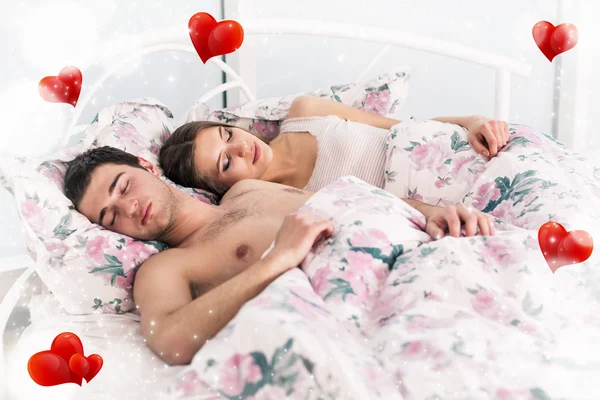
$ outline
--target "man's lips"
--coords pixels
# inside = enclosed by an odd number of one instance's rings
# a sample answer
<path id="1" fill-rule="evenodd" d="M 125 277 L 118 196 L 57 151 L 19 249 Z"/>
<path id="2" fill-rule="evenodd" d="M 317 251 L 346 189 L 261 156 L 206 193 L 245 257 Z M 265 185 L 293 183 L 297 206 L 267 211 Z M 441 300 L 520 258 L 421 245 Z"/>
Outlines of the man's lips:
<path id="1" fill-rule="evenodd" d="M 141 220 L 142 225 L 146 225 L 151 216 L 151 211 L 152 205 L 153 204 L 149 203 L 144 210 L 142 214 L 142 222 Z"/>
<path id="2" fill-rule="evenodd" d="M 254 153 L 253 165 L 259 159 L 261 154 L 261 150 L 258 144 L 256 143 L 254 143 L 255 150 Z"/>

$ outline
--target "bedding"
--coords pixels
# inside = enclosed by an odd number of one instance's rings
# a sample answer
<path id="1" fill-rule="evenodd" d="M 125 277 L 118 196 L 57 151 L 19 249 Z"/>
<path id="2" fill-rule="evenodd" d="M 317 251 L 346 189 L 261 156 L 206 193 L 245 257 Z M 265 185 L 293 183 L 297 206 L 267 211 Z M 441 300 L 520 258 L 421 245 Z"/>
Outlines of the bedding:
<path id="1" fill-rule="evenodd" d="M 552 139 L 525 126 L 511 125 L 511 144 L 496 158 L 485 160 L 463 145 L 467 134 L 455 125 L 407 120 L 392 128 L 388 145 L 388 188 L 400 194 L 435 204 L 442 195 L 495 215 L 497 234 L 491 237 L 447 238 L 432 242 L 423 232 L 423 216 L 390 193 L 350 177 L 339 180 L 312 196 L 304 207 L 331 219 L 336 228 L 334 236 L 315 247 L 301 266 L 282 275 L 240 310 L 234 319 L 196 354 L 191 364 L 179 373 L 167 390 L 171 398 L 279 399 L 288 397 L 302 399 L 596 399 L 600 373 L 600 288 L 598 255 L 594 254 L 585 263 L 563 267 L 552 273 L 537 242 L 537 228 L 549 220 L 558 221 L 568 229 L 584 229 L 597 238 L 600 169 Z M 408 162 L 421 167 L 408 172 Z M 402 152 L 409 161 L 400 161 Z"/>
<path id="2" fill-rule="evenodd" d="M 25 328 L 7 361 L 7 378 L 6 386 L 8 398 L 17 400 L 26 399 L 94 400 L 119 399 L 149 399 L 160 398 L 166 386 L 184 367 L 169 367 L 154 355 L 146 345 L 140 331 L 138 319 L 134 314 L 116 315 L 107 314 L 74 316 L 68 314 L 54 295 L 35 295 L 30 303 L 31 323 Z M 28 375 L 27 364 L 30 357 L 37 352 L 49 349 L 54 337 L 63 332 L 74 332 L 81 339 L 84 349 L 85 355 L 98 354 L 103 358 L 104 364 L 96 377 L 87 384 L 84 380 L 81 387 L 74 384 L 65 384 L 52 387 L 39 386 Z"/>
<path id="3" fill-rule="evenodd" d="M 248 102 L 240 105 L 220 110 L 211 111 L 207 105 L 201 102 L 194 104 L 184 115 L 178 126 L 191 121 L 204 120 L 218 121 L 233 125 L 249 131 L 266 140 L 273 140 L 279 133 L 279 127 L 282 121 L 287 117 L 292 101 L 300 95 L 309 95 L 332 100 L 383 116 L 393 117 L 403 104 L 408 94 L 410 78 L 410 67 L 400 67 L 392 71 L 386 72 L 370 80 L 339 85 L 318 89 L 313 91 L 280 97 L 275 97 Z"/>
<path id="4" fill-rule="evenodd" d="M 107 145 L 119 148 L 158 164 L 158 151 L 161 144 L 174 128 L 173 115 L 167 107 L 156 100 L 148 98 L 119 103 L 102 110 L 84 130 L 72 136 L 68 147 L 43 158 L 2 157 L 0 164 L 1 183 L 14 195 L 30 253 L 33 259 L 38 261 L 37 271 L 45 285 L 56 295 L 61 305 L 71 314 L 115 313 L 120 314 L 136 309 L 132 299 L 132 283 L 136 269 L 148 257 L 164 249 L 165 245 L 157 241 L 145 242 L 112 232 L 90 222 L 75 210 L 63 192 L 63 177 L 66 170 L 66 163 L 90 148 Z M 219 199 L 212 193 L 174 185 L 199 200 L 215 204 Z M 163 178 L 166 183 L 175 185 L 167 179 Z"/>

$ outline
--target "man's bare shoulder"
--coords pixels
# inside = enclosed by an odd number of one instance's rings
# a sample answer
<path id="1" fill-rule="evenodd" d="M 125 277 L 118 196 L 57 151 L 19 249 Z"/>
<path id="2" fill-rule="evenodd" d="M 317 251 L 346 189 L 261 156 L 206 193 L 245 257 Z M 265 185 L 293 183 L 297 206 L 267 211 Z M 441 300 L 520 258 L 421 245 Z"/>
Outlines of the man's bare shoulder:
<path id="1" fill-rule="evenodd" d="M 229 189 L 228 193 L 232 191 L 236 191 L 245 190 L 253 188 L 261 188 L 266 186 L 270 183 L 269 182 L 263 181 L 256 179 L 244 179 L 237 182 Z"/>
<path id="2" fill-rule="evenodd" d="M 246 193 L 250 191 L 268 188 L 272 183 L 255 179 L 244 179 L 234 184 L 225 194 L 222 198 L 221 202 L 227 201 Z"/>
<path id="3" fill-rule="evenodd" d="M 179 275 L 183 274 L 187 267 L 193 263 L 198 261 L 198 257 L 199 249 L 181 248 L 171 248 L 154 255 L 149 258 L 141 265 L 136 274 L 136 283 L 147 279 L 148 276 L 158 277 Z"/>
<path id="4" fill-rule="evenodd" d="M 277 190 L 282 190 L 286 192 L 290 192 L 302 194 L 312 194 L 312 192 L 294 188 L 293 187 L 277 183 L 253 179 L 245 179 L 235 183 L 223 197 L 222 201 L 230 200 L 243 194 L 253 190 L 262 190 L 266 189 Z"/>
<path id="5" fill-rule="evenodd" d="M 140 268 L 149 269 L 153 268 L 168 261 L 174 261 L 179 258 L 185 255 L 185 249 L 177 248 L 170 248 L 166 250 L 158 253 L 152 256 L 145 261 Z"/>

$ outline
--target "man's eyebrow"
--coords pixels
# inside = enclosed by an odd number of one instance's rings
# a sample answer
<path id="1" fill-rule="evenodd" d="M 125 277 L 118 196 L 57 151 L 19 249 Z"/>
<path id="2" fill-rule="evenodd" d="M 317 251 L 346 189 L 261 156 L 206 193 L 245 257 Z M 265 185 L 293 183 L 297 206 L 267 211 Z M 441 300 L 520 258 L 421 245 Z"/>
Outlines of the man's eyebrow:
<path id="1" fill-rule="evenodd" d="M 109 188 L 109 196 L 112 196 L 112 194 L 120 177 L 124 174 L 124 172 L 120 172 L 115 178 L 111 184 Z M 107 207 L 105 207 L 100 211 L 99 218 L 99 224 L 102 225 L 102 222 L 107 210 Z"/>
<path id="2" fill-rule="evenodd" d="M 217 160 L 216 169 L 217 169 L 217 173 L 220 173 L 220 169 L 219 167 L 222 153 L 220 152 Z M 219 133 L 222 140 L 223 138 L 223 128 L 221 125 L 219 128 Z"/>
<path id="3" fill-rule="evenodd" d="M 111 184 L 109 188 L 109 196 L 112 196 L 112 194 L 114 190 L 119 179 L 125 172 L 120 172 L 115 178 Z"/>

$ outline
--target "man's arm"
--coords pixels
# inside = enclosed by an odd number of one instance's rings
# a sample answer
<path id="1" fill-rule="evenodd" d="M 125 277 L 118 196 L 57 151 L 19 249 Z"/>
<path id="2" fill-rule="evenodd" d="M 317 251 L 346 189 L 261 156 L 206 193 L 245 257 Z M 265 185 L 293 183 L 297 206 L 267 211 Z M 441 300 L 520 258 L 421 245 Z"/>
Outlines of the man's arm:
<path id="1" fill-rule="evenodd" d="M 193 300 L 189 288 L 189 278 L 185 276 L 183 265 L 190 262 L 183 249 L 171 249 L 150 258 L 137 272 L 134 288 L 134 298 L 141 314 L 141 330 L 150 348 L 166 362 L 173 365 L 190 363 L 194 355 L 206 342 L 217 334 L 237 313 L 244 304 L 259 294 L 269 283 L 288 270 L 294 268 L 302 262 L 316 241 L 329 236 L 333 233 L 333 228 L 329 221 L 316 219 L 309 213 L 296 213 L 286 217 L 275 239 L 275 245 L 268 255 L 232 278 Z M 192 262 L 198 262 L 196 257 Z"/>
<path id="2" fill-rule="evenodd" d="M 332 100 L 311 96 L 299 96 L 292 102 L 288 116 L 290 118 L 300 117 L 321 116 L 335 115 L 341 118 L 370 125 L 376 127 L 384 129 L 391 129 L 391 127 L 401 122 L 400 120 L 392 119 L 358 109 Z M 472 117 L 466 116 L 460 116 L 458 117 L 438 117 L 432 119 L 437 121 L 451 123 L 465 127 L 472 121 Z"/>
<path id="3" fill-rule="evenodd" d="M 217 334 L 237 313 L 242 306 L 257 295 L 284 271 L 277 266 L 277 259 L 267 257 L 257 262 L 233 278 L 192 300 L 187 278 L 181 274 L 174 273 L 178 262 L 185 262 L 181 256 L 177 257 L 163 253 L 150 258 L 138 271 L 134 287 L 134 298 L 141 314 L 141 331 L 149 346 L 162 360 L 172 365 L 189 364 L 194 355 L 206 342 Z"/>

